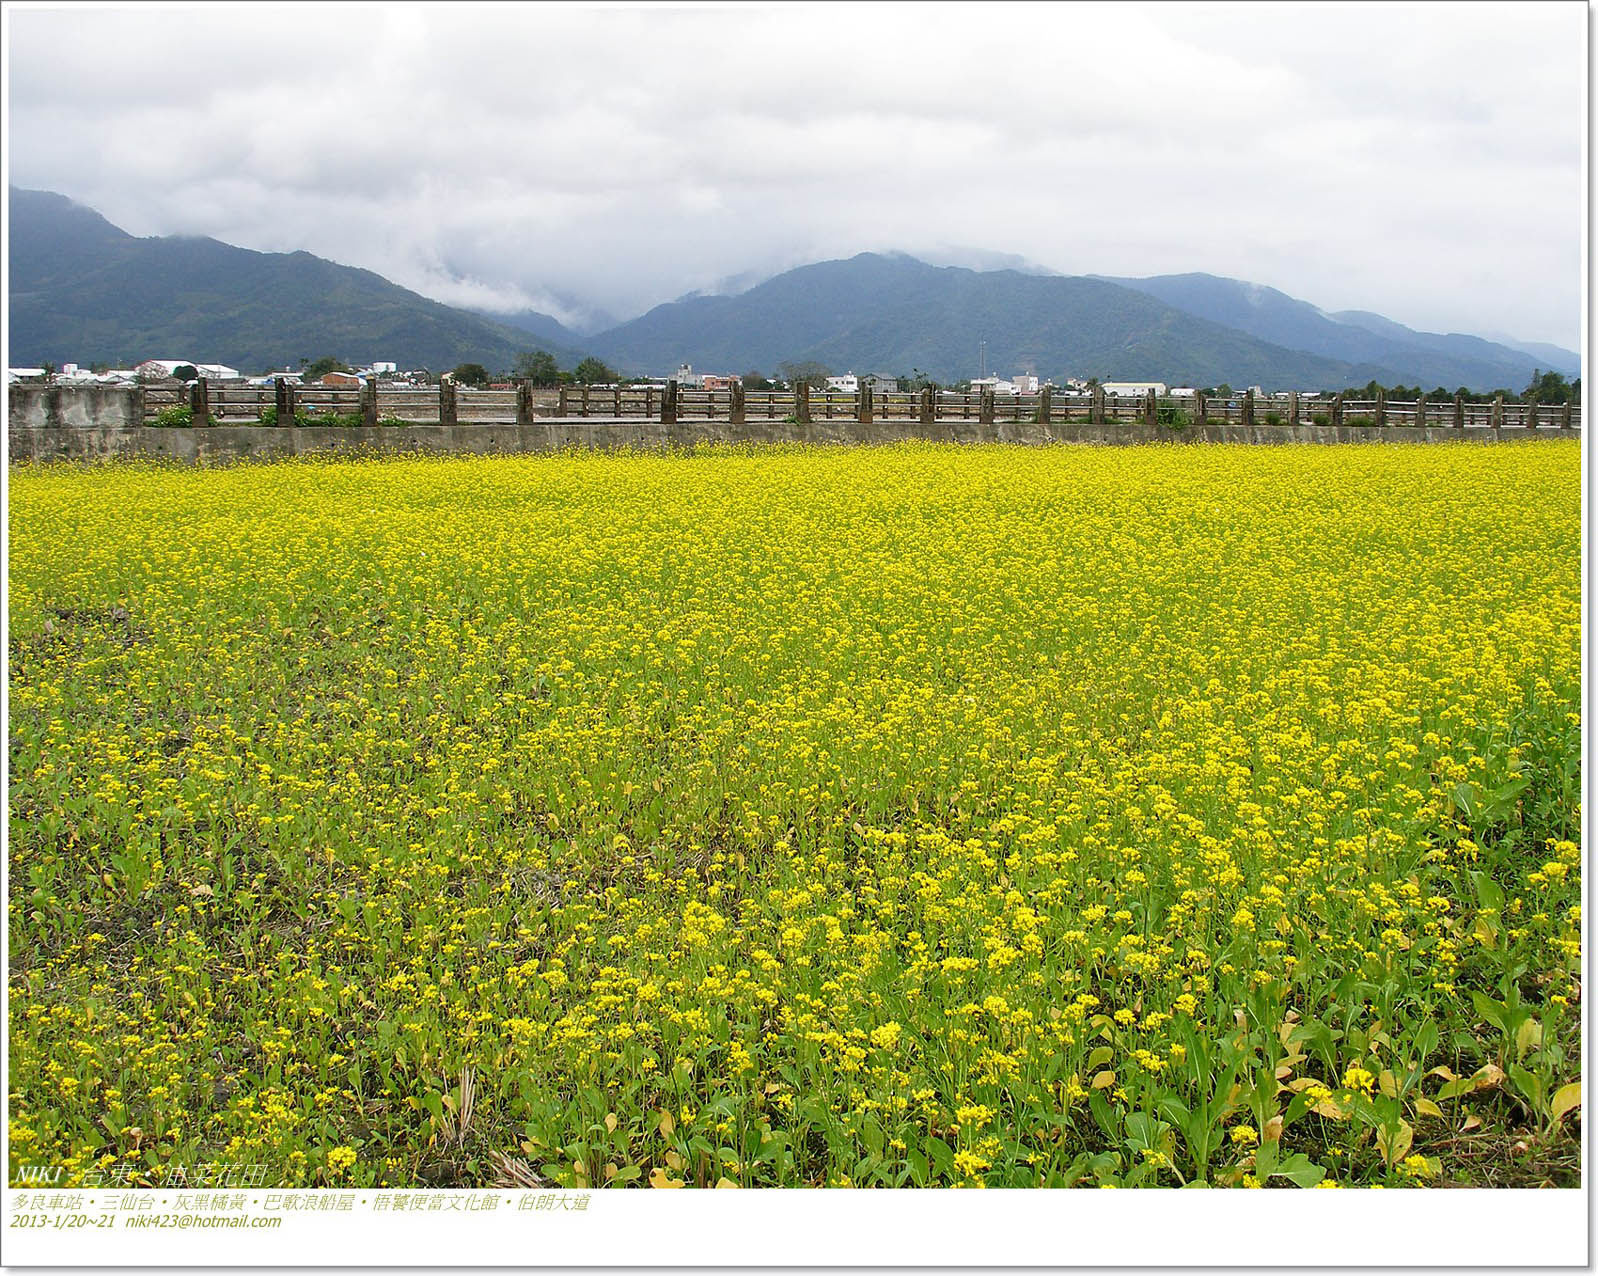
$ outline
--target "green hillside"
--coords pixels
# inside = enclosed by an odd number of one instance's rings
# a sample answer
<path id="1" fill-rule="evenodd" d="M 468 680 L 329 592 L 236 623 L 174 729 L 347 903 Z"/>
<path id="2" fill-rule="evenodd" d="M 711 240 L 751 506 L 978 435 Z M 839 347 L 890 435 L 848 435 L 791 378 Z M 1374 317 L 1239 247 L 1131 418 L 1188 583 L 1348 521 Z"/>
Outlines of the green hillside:
<path id="1" fill-rule="evenodd" d="M 1531 380 L 1537 368 L 1556 367 L 1570 375 L 1580 375 L 1580 360 L 1574 353 L 1547 346 L 1540 355 L 1471 335 L 1424 333 L 1368 312 L 1326 313 L 1311 304 L 1271 288 L 1239 280 L 1197 273 L 1107 280 L 1150 295 L 1183 311 L 1288 348 L 1354 363 L 1375 364 L 1393 371 L 1381 381 L 1451 388 L 1462 385 L 1482 391 L 1498 388 L 1520 389 Z"/>
<path id="2" fill-rule="evenodd" d="M 124 366 L 150 357 L 189 357 L 255 371 L 330 354 L 353 363 L 384 359 L 437 371 L 468 361 L 508 370 L 519 353 L 534 347 L 548 349 L 570 367 L 582 353 L 424 298 L 371 272 L 330 262 L 307 253 L 260 253 L 205 238 L 136 238 L 57 194 L 12 189 L 10 193 L 10 364 L 106 361 Z"/>
<path id="3" fill-rule="evenodd" d="M 1175 384 L 1251 384 L 1329 388 L 1377 379 L 1396 380 L 1393 370 L 1293 351 L 1181 311 L 1141 292 L 1097 279 L 932 266 L 904 256 L 863 255 L 791 270 L 735 297 L 692 297 L 665 305 L 588 341 L 598 354 L 623 367 L 659 372 L 686 362 L 714 371 L 775 370 L 781 362 L 814 360 L 838 371 L 905 373 L 917 369 L 945 382 L 977 375 L 980 343 L 985 342 L 989 372 L 1033 371 L 1042 376 L 1097 376 L 1103 379 L 1159 379 Z"/>

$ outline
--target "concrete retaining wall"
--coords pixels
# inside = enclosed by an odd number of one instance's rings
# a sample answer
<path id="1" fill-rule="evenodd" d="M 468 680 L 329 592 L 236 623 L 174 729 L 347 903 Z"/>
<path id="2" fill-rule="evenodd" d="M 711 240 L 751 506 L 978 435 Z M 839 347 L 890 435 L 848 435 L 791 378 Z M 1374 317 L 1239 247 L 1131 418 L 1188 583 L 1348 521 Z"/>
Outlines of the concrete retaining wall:
<path id="1" fill-rule="evenodd" d="M 75 427 L 84 429 L 141 427 L 144 419 L 144 398 L 140 388 L 119 386 L 31 385 L 14 383 L 8 387 L 8 423 L 11 428 Z"/>
<path id="2" fill-rule="evenodd" d="M 367 428 L 309 427 L 275 428 L 240 426 L 176 429 L 136 425 L 120 428 L 63 421 L 36 424 L 11 420 L 8 451 L 12 462 L 154 457 L 206 463 L 335 451 L 382 451 L 477 454 L 540 453 L 570 448 L 687 448 L 704 443 L 880 444 L 911 440 L 964 443 L 1054 444 L 1242 443 L 1257 444 L 1400 442 L 1499 442 L 1513 439 L 1579 437 L 1578 431 L 1475 428 L 1212 424 L 1181 429 L 1130 423 L 1089 424 L 946 421 L 930 424 L 908 421 L 818 421 L 813 423 L 694 421 L 665 424 L 651 420 L 544 419 L 528 425 L 496 424 L 423 425 Z"/>

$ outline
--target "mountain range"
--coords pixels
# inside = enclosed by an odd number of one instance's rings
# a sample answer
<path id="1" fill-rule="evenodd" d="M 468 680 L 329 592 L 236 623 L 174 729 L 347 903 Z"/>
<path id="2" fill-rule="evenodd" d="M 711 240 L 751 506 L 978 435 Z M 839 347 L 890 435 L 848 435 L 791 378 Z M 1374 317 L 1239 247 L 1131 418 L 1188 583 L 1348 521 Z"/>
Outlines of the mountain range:
<path id="1" fill-rule="evenodd" d="M 1510 344 L 1467 335 L 1423 333 L 1365 311 L 1330 313 L 1269 287 L 1200 273 L 1136 279 L 932 265 L 902 254 L 868 254 L 791 269 L 734 295 L 683 297 L 616 326 L 582 335 L 537 310 L 491 316 L 444 306 L 365 271 L 303 253 L 259 253 L 207 238 L 130 236 L 93 211 L 53 193 L 10 189 L 10 364 L 113 362 L 123 366 L 151 357 L 192 357 L 257 371 L 331 353 L 350 362 L 384 359 L 440 371 L 468 361 L 508 370 L 527 349 L 545 349 L 567 368 L 589 353 L 628 373 L 662 374 L 686 362 L 706 371 L 776 373 L 784 363 L 817 363 L 837 371 L 927 375 L 944 383 L 973 376 L 982 358 L 990 371 L 1206 385 L 1226 383 L 1322 389 L 1377 383 L 1519 390 L 1540 367 L 1580 376 L 1580 356 L 1550 346 Z"/>
<path id="2" fill-rule="evenodd" d="M 369 271 L 337 264 L 307 253 L 260 253 L 205 238 L 131 236 L 94 212 L 55 193 L 10 189 L 10 365 L 107 362 L 126 367 L 147 358 L 187 357 L 258 372 L 331 353 L 352 363 L 392 358 L 403 366 L 447 370 L 464 361 L 508 368 L 529 343 L 526 333 L 515 327 L 431 301 Z M 539 342 L 563 360 L 580 360 L 581 353 L 548 335 Z"/>
<path id="3" fill-rule="evenodd" d="M 1580 376 L 1579 355 L 1553 347 L 1515 347 L 1463 334 L 1422 333 L 1370 312 L 1353 310 L 1330 313 L 1269 287 L 1198 273 L 1109 281 L 1142 291 L 1180 309 L 1279 344 L 1354 362 L 1411 368 L 1410 380 L 1451 387 L 1461 384 L 1519 387 L 1529 358 L 1534 368 L 1551 369 L 1569 376 Z"/>

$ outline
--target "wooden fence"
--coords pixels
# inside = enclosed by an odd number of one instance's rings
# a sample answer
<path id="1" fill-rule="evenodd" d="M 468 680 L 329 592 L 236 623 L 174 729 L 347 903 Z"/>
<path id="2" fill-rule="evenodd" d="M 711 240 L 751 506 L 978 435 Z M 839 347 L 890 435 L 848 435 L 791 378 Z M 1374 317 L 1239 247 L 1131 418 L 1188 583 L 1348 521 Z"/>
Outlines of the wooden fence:
<path id="1" fill-rule="evenodd" d="M 1033 394 L 997 395 L 990 391 L 841 392 L 813 390 L 745 391 L 740 387 L 711 390 L 680 386 L 564 386 L 555 391 L 536 391 L 524 383 L 509 389 L 474 389 L 447 383 L 432 387 L 277 385 L 263 387 L 204 381 L 156 383 L 143 388 L 144 420 L 153 421 L 178 405 L 188 405 L 193 420 L 232 424 L 342 419 L 352 424 L 411 423 L 531 423 L 535 418 L 684 421 L 864 421 L 1091 423 L 1136 422 L 1177 426 L 1202 423 L 1412 426 L 1468 428 L 1580 428 L 1579 405 L 1525 405 L 1457 396 L 1443 400 L 1400 401 L 1353 399 L 1342 395 L 1114 396 L 1099 390 L 1071 395 L 1048 388 Z"/>

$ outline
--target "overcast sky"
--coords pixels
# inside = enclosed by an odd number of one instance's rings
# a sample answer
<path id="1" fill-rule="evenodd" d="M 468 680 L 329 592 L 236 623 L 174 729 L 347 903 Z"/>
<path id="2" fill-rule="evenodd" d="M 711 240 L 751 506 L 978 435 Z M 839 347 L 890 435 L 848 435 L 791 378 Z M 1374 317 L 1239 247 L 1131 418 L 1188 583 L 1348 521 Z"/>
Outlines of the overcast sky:
<path id="1" fill-rule="evenodd" d="M 1287 6 L 861 5 L 666 8 L 227 6 L 181 10 L 9 9 L 9 181 L 77 198 L 135 234 L 203 234 L 258 250 L 304 250 L 369 269 L 447 303 L 502 309 L 534 307 L 580 323 L 598 310 L 624 318 L 689 291 L 734 288 L 805 262 L 892 248 L 965 265 L 999 253 L 1062 272 L 1131 275 L 1203 271 L 1266 283 L 1329 309 L 1364 308 L 1424 329 L 1504 334 L 1577 348 L 1580 337 L 1583 130 L 1588 10 L 1581 4 Z"/>

